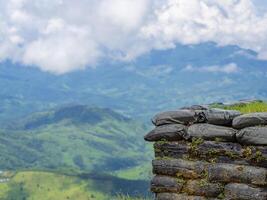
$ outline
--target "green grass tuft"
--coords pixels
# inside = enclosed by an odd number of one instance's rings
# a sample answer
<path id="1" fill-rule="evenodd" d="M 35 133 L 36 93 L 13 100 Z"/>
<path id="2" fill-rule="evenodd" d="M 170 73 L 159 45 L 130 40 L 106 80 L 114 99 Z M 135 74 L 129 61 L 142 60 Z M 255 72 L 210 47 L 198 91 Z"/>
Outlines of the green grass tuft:
<path id="1" fill-rule="evenodd" d="M 212 107 L 220 108 L 228 110 L 237 110 L 241 112 L 241 113 L 245 113 L 260 112 L 267 112 L 267 102 L 255 101 L 257 102 L 254 102 L 246 104 L 242 103 L 228 106 L 222 105 L 213 105 Z"/>

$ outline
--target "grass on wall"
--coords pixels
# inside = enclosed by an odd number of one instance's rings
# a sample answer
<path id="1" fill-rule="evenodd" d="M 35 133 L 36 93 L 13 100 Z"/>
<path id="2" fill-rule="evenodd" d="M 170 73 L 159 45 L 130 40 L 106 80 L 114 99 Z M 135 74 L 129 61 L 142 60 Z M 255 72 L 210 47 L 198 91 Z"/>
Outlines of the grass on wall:
<path id="1" fill-rule="evenodd" d="M 246 104 L 242 103 L 228 106 L 222 105 L 212 105 L 212 107 L 221 108 L 228 110 L 237 110 L 241 112 L 241 113 L 245 113 L 260 112 L 267 112 L 267 102 L 255 101 L 257 102 L 254 102 Z"/>

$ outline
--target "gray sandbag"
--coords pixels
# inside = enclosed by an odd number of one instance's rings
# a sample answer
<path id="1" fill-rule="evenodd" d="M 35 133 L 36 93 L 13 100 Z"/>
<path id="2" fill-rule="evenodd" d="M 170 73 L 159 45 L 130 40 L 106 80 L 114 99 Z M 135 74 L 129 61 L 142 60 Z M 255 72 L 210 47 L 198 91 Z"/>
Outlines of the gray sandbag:
<path id="1" fill-rule="evenodd" d="M 160 193 L 156 194 L 156 200 L 219 200 L 214 198 L 209 198 L 198 196 L 189 196 L 185 194 L 181 194 L 169 193 Z"/>
<path id="2" fill-rule="evenodd" d="M 148 133 L 144 138 L 147 141 L 159 141 L 165 139 L 163 140 L 172 141 L 177 141 L 181 140 L 186 139 L 188 138 L 186 128 L 184 125 L 180 124 L 166 124 L 168 125 L 164 125 L 156 127 L 156 128 Z"/>
<path id="3" fill-rule="evenodd" d="M 250 164 L 251 165 L 253 165 L 266 168 L 267 170 L 267 146 L 257 146 L 251 147 L 250 145 L 249 149 L 250 148 L 252 153 L 251 154 L 249 158 Z"/>
<path id="4" fill-rule="evenodd" d="M 184 185 L 183 190 L 185 192 L 190 195 L 200 196 L 211 197 L 216 197 L 221 193 L 223 192 L 223 185 L 219 183 L 210 183 L 205 179 L 201 179 L 203 180 L 188 180 L 186 184 Z"/>
<path id="5" fill-rule="evenodd" d="M 160 113 L 156 115 L 152 118 L 152 123 L 157 126 L 168 124 L 185 124 L 185 125 L 198 122 L 203 122 L 204 118 L 203 117 L 204 113 L 200 111 L 190 110 L 178 110 L 176 111 L 169 111 Z"/>
<path id="6" fill-rule="evenodd" d="M 178 141 L 174 142 L 156 142 L 154 145 L 155 158 L 162 158 L 166 157 L 171 158 L 176 158 L 180 159 L 185 157 L 184 156 L 188 155 L 189 151 L 190 151 L 190 147 L 187 142 L 183 141 Z"/>
<path id="7" fill-rule="evenodd" d="M 242 114 L 238 111 L 234 110 L 226 110 L 214 108 L 215 109 L 210 109 L 204 112 L 205 114 L 206 119 L 209 124 L 220 125 L 231 126 L 232 122 L 234 118 L 241 115 Z"/>
<path id="8" fill-rule="evenodd" d="M 234 117 L 233 124 L 232 124 L 234 128 L 240 129 L 253 126 L 263 125 L 267 125 L 267 112 L 260 112 L 258 113 L 251 113 L 242 115 L 235 118 Z"/>
<path id="9" fill-rule="evenodd" d="M 237 141 L 242 144 L 253 145 L 267 145 L 267 126 L 263 126 L 265 127 L 251 127 L 245 128 L 239 131 L 236 135 Z"/>
<path id="10" fill-rule="evenodd" d="M 167 158 L 169 159 L 157 159 L 152 161 L 153 171 L 154 174 L 171 176 L 180 177 L 188 179 L 196 178 L 200 178 L 205 169 L 206 165 L 206 163 L 199 161 L 193 162 L 195 161 L 191 161 L 180 159 L 171 159 Z"/>
<path id="11" fill-rule="evenodd" d="M 267 174 L 267 170 L 264 168 L 241 165 L 239 165 L 220 163 L 215 163 L 208 166 L 208 180 L 211 182 L 215 181 L 216 182 L 231 183 L 233 182 L 238 183 L 242 183 L 258 185 L 265 185 L 267 184 L 267 180 L 266 178 Z"/>
<path id="12" fill-rule="evenodd" d="M 174 193 L 179 193 L 181 190 L 183 186 L 183 181 L 179 182 L 177 178 L 170 177 L 166 176 L 160 176 L 158 175 L 154 177 L 151 182 L 151 191 L 155 193 L 169 192 Z"/>
<path id="13" fill-rule="evenodd" d="M 235 135 L 237 131 L 235 129 L 227 127 L 208 124 L 202 123 L 204 124 L 194 124 L 188 127 L 188 136 L 191 138 L 201 138 L 205 140 L 213 140 L 220 139 L 220 141 L 234 142 L 236 139 L 235 140 Z"/>
<path id="14" fill-rule="evenodd" d="M 192 105 L 192 106 L 179 108 L 182 110 L 197 110 L 195 111 L 200 110 L 207 110 L 210 108 L 208 106 L 204 105 Z"/>
<path id="15" fill-rule="evenodd" d="M 192 145 L 192 143 L 188 143 L 184 141 L 177 141 L 173 142 L 158 142 L 154 144 L 155 153 L 155 157 L 159 158 L 163 158 L 165 157 L 178 159 L 183 158 L 186 156 L 192 158 L 196 157 L 200 160 L 209 160 L 215 158 L 228 163 L 236 163 L 240 164 L 240 160 L 242 164 L 248 164 L 243 158 L 243 152 L 244 150 L 241 145 L 237 143 L 227 142 L 208 141 L 204 141 L 196 145 Z M 263 150 L 261 155 L 263 156 L 267 155 Z M 262 149 L 267 152 L 267 147 Z M 259 164 L 261 163 L 256 163 Z"/>
<path id="16" fill-rule="evenodd" d="M 232 184 L 227 184 L 225 187 L 225 195 L 226 199 L 237 200 L 266 200 L 267 198 L 267 188 L 261 188 L 249 186 L 245 184 L 241 184 L 231 183 Z"/>

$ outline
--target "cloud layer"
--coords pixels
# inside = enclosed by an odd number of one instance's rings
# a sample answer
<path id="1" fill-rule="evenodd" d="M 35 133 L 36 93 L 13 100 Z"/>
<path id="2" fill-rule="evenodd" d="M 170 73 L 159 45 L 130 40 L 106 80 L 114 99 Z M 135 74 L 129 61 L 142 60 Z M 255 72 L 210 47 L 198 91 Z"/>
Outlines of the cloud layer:
<path id="1" fill-rule="evenodd" d="M 27 65 L 35 66 L 45 71 L 60 74 L 87 67 L 95 67 L 102 58 L 110 59 L 131 60 L 153 49 L 164 49 L 173 48 L 177 42 L 188 45 L 211 41 L 221 45 L 227 45 L 231 44 L 257 51 L 259 59 L 267 59 L 267 16 L 262 9 L 257 9 L 255 2 L 251 0 L 235 0 L 231 1 L 209 0 L 131 0 L 30 0 L 12 0 L 8 1 L 0 0 L 0 62 L 7 59 Z"/>
<path id="2" fill-rule="evenodd" d="M 183 71 L 196 72 L 202 72 L 219 73 L 223 73 L 230 74 L 239 72 L 241 70 L 235 63 L 232 63 L 222 66 L 215 65 L 213 66 L 195 67 L 193 67 L 190 65 L 186 66 L 183 70 Z"/>

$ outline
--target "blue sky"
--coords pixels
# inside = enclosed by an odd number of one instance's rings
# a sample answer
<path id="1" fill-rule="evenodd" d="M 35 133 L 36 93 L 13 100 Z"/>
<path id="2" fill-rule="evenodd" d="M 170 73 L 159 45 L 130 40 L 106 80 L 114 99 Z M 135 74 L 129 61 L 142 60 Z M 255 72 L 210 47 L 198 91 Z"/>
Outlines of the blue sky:
<path id="1" fill-rule="evenodd" d="M 267 1 L 263 0 L 253 0 L 256 6 L 262 9 L 262 10 L 266 10 L 267 8 Z"/>
<path id="2" fill-rule="evenodd" d="M 88 67 L 96 67 L 101 60 L 117 60 L 129 62 L 144 54 L 156 49 L 164 50 L 174 48 L 176 44 L 192 45 L 207 42 L 214 42 L 221 46 L 234 45 L 255 51 L 259 60 L 267 60 L 267 2 L 263 0 L 157 0 L 38 0 L 0 0 L 0 61 L 10 60 L 23 65 L 35 66 L 42 70 L 57 74 L 62 74 Z"/>

